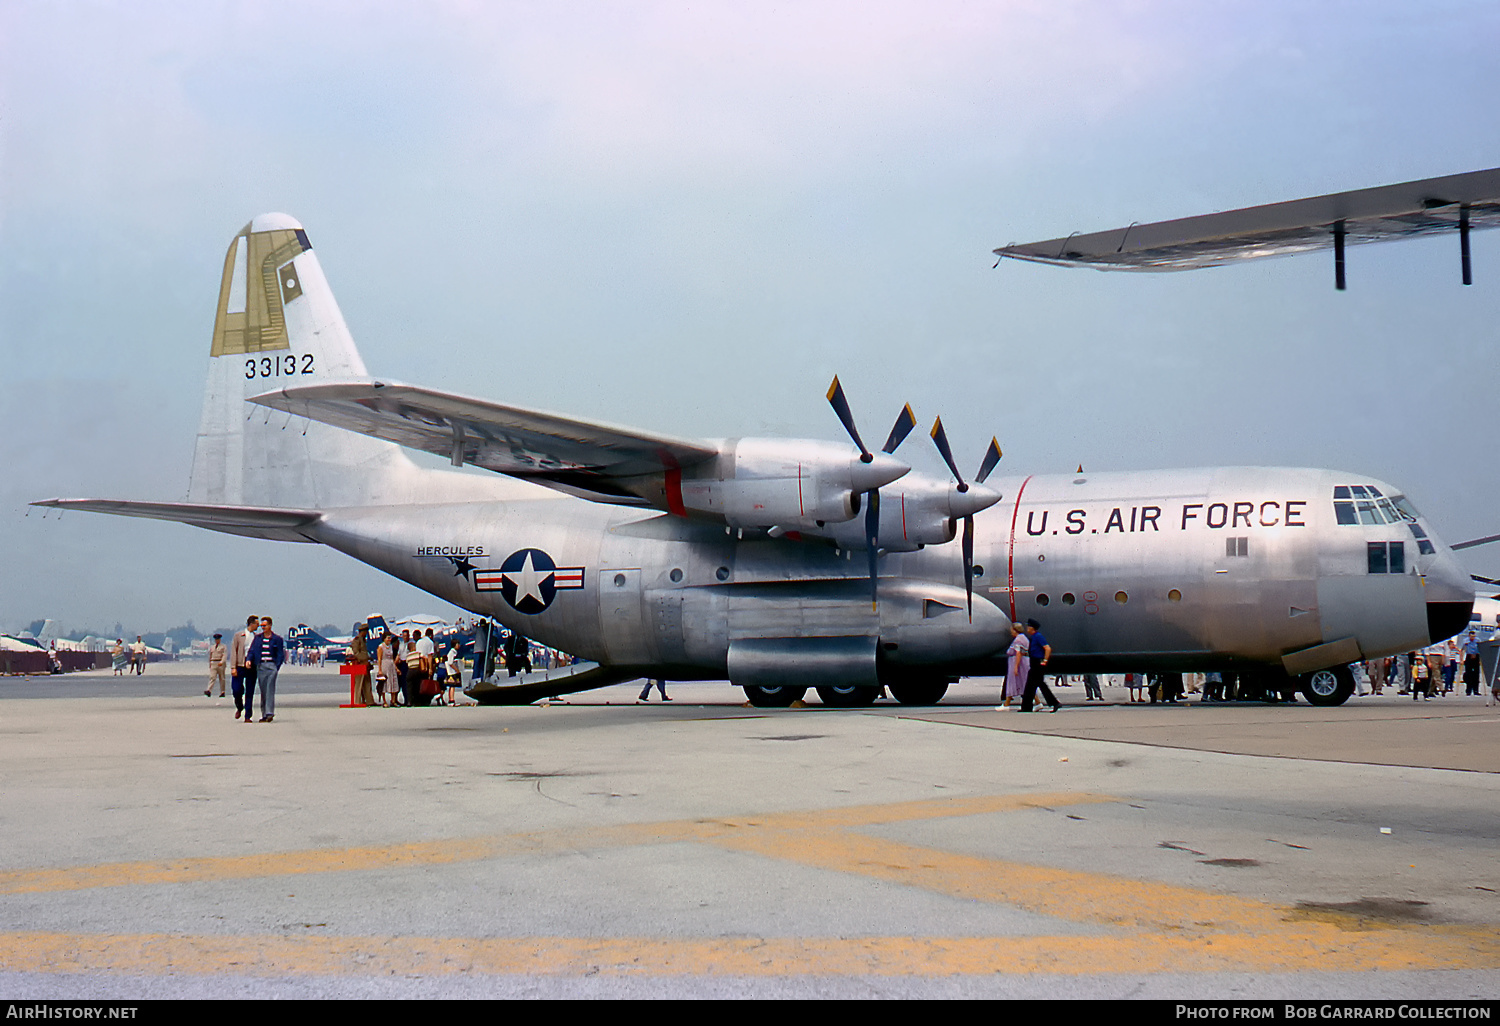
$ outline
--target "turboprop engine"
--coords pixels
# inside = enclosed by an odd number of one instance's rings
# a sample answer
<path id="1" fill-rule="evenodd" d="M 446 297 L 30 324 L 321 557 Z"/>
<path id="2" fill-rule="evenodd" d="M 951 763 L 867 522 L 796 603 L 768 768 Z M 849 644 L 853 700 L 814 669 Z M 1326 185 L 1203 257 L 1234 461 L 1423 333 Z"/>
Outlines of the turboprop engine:
<path id="1" fill-rule="evenodd" d="M 723 517 L 728 526 L 740 528 L 772 528 L 820 533 L 826 524 L 851 521 L 860 511 L 862 494 L 893 482 L 910 471 L 908 465 L 886 453 L 859 454 L 846 445 L 824 441 L 746 438 L 725 441 L 718 459 L 684 473 L 681 482 L 682 505 L 687 512 Z"/>
<path id="2" fill-rule="evenodd" d="M 960 491 L 956 482 L 942 482 L 913 476 L 883 490 L 876 543 L 879 550 L 890 552 L 915 551 L 928 544 L 945 544 L 957 537 L 959 521 L 992 506 L 1003 498 L 1000 493 L 985 486 L 971 483 L 966 491 Z M 867 544 L 865 525 L 853 522 L 844 522 L 813 532 L 820 536 L 829 538 L 842 548 L 859 549 Z"/>

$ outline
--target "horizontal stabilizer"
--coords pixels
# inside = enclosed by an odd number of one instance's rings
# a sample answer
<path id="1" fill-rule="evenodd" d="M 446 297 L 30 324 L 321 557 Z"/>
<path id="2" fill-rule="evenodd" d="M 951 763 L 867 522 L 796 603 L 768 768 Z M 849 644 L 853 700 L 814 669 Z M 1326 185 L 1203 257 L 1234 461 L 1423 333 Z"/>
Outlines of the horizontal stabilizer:
<path id="1" fill-rule="evenodd" d="M 598 501 L 643 504 L 639 498 L 610 482 L 679 469 L 715 457 L 719 450 L 688 441 L 408 385 L 364 380 L 293 387 L 251 397 L 254 403 L 448 458 L 455 465 L 469 464 L 542 484 Z"/>
<path id="2" fill-rule="evenodd" d="M 33 501 L 32 506 L 103 513 L 178 522 L 221 532 L 269 540 L 311 542 L 304 529 L 321 519 L 322 513 L 312 510 L 246 506 L 94 499 L 57 499 Z"/>
<path id="3" fill-rule="evenodd" d="M 1169 271 L 1215 266 L 1238 260 L 1293 254 L 1345 245 L 1500 226 L 1500 168 L 1357 190 L 1167 221 L 1132 225 L 1107 231 L 1002 247 L 994 251 L 999 257 L 1104 270 Z"/>

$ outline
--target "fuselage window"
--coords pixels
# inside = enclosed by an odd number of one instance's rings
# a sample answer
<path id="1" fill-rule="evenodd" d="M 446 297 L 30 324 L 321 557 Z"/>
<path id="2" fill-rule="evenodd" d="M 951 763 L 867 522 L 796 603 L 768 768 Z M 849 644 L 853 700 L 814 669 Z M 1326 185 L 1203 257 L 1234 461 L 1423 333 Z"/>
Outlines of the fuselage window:
<path id="1" fill-rule="evenodd" d="M 1071 593 L 1064 593 L 1061 600 L 1064 605 L 1070 606 L 1076 603 L 1075 596 Z"/>
<path id="2" fill-rule="evenodd" d="M 1341 525 L 1356 525 L 1358 521 L 1353 502 L 1347 501 L 1335 501 L 1334 506 L 1337 523 Z"/>
<path id="3" fill-rule="evenodd" d="M 1173 589 L 1168 592 L 1167 598 L 1172 602 L 1180 602 L 1182 597 L 1180 590 L 1176 589 Z"/>
<path id="4" fill-rule="evenodd" d="M 1037 605 L 1045 607 L 1049 604 L 1050 600 L 1049 596 L 1043 592 L 1036 595 L 1035 601 Z"/>
<path id="5" fill-rule="evenodd" d="M 1243 557 L 1248 556 L 1248 537 L 1230 537 L 1226 539 L 1226 556 L 1233 557 Z"/>
<path id="6" fill-rule="evenodd" d="M 1368 572 L 1372 574 L 1379 573 L 1405 574 L 1404 542 L 1375 542 L 1367 543 Z"/>

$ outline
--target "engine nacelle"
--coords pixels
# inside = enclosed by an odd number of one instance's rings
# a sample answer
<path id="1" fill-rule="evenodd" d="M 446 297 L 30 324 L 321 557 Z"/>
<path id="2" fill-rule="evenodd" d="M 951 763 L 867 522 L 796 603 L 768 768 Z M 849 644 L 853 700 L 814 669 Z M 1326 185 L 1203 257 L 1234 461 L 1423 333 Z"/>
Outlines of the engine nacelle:
<path id="1" fill-rule="evenodd" d="M 960 492 L 954 482 L 911 475 L 899 482 L 880 490 L 879 530 L 877 547 L 890 552 L 914 551 L 928 544 L 943 544 L 953 540 L 957 533 L 959 520 L 994 504 L 1001 499 L 1001 494 L 985 486 L 971 483 L 966 492 Z M 866 544 L 864 519 L 858 518 L 807 532 L 832 539 L 842 548 L 863 549 Z"/>
<path id="2" fill-rule="evenodd" d="M 817 532 L 825 525 L 852 520 L 861 509 L 862 493 L 892 482 L 908 472 L 909 466 L 886 454 L 878 452 L 866 463 L 852 446 L 813 440 L 741 439 L 726 442 L 718 461 L 684 472 L 680 485 L 683 508 L 691 513 L 719 516 L 732 527 L 771 528 Z"/>

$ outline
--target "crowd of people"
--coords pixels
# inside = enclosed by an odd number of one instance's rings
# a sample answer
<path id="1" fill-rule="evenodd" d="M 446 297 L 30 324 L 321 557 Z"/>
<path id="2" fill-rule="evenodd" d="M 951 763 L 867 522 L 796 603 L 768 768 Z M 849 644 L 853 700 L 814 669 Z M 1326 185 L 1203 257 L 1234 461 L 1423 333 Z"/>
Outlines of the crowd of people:
<path id="1" fill-rule="evenodd" d="M 1419 701 L 1451 695 L 1460 683 L 1466 696 L 1479 696 L 1483 690 L 1487 705 L 1500 704 L 1500 672 L 1489 688 L 1483 688 L 1478 633 L 1473 630 L 1425 649 L 1350 665 L 1357 696 L 1384 694 L 1386 687 Z M 1060 675 L 1053 682 L 1067 688 L 1080 679 L 1086 691 L 1085 701 L 1104 701 L 1100 688 L 1101 676 L 1106 683 L 1123 685 L 1129 692 L 1129 703 L 1174 704 L 1196 695 L 1201 702 L 1285 699 L 1290 692 L 1278 689 L 1256 675 L 1213 671 L 1194 673 L 1144 673 Z M 1035 619 L 1011 625 L 1011 642 L 1006 652 L 1006 676 L 1000 709 L 1010 709 L 1014 700 L 1020 698 L 1020 711 L 1030 712 L 1039 693 L 1055 713 L 1059 705 L 1042 679 L 1041 670 L 1050 660 L 1051 650 Z"/>
<path id="2" fill-rule="evenodd" d="M 393 633 L 371 640 L 367 625 L 359 625 L 350 648 L 349 663 L 367 666 L 366 672 L 354 674 L 354 704 L 387 708 L 430 704 L 455 706 L 462 685 L 463 665 L 457 645 L 450 646 L 446 652 L 439 651 L 433 630 L 403 630 L 399 636 Z"/>
<path id="3" fill-rule="evenodd" d="M 366 667 L 353 678 L 354 704 L 376 707 L 459 704 L 465 666 L 456 643 L 440 652 L 433 629 L 407 629 L 372 640 L 364 624 L 358 626 L 346 661 Z M 274 722 L 276 682 L 280 668 L 289 660 L 305 665 L 323 665 L 323 653 L 294 653 L 273 630 L 272 618 L 252 615 L 226 646 L 221 634 L 215 634 L 209 650 L 209 680 L 204 695 L 225 697 L 227 683 L 235 701 L 236 719 L 251 723 L 254 692 L 261 691 L 261 723 Z M 1418 700 L 1447 696 L 1461 682 L 1468 697 L 1481 694 L 1479 639 L 1473 630 L 1427 649 L 1351 665 L 1358 695 L 1382 695 L 1387 687 Z M 1036 619 L 1012 624 L 1000 709 L 1009 709 L 1018 698 L 1020 712 L 1032 712 L 1040 698 L 1055 713 L 1062 706 L 1044 679 L 1053 652 Z M 1196 694 L 1205 702 L 1279 697 L 1251 680 L 1224 673 L 1126 673 L 1119 675 L 1130 694 L 1129 702 L 1174 703 Z M 509 677 L 532 671 L 536 662 L 549 669 L 575 661 L 570 655 L 534 645 L 517 632 L 495 633 L 493 654 L 486 662 L 497 676 L 503 668 Z M 131 647 L 118 638 L 112 650 L 115 674 L 144 671 L 146 649 L 141 638 Z M 1080 674 L 1088 701 L 1103 701 L 1099 674 Z M 1494 686 L 1486 690 L 1487 705 L 1500 701 L 1499 674 Z M 654 682 L 666 701 L 665 682 L 647 681 L 640 700 L 644 701 Z M 1073 686 L 1066 675 L 1055 678 L 1058 686 Z"/>

